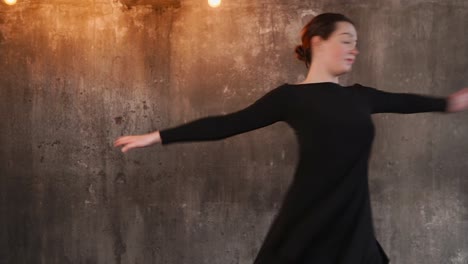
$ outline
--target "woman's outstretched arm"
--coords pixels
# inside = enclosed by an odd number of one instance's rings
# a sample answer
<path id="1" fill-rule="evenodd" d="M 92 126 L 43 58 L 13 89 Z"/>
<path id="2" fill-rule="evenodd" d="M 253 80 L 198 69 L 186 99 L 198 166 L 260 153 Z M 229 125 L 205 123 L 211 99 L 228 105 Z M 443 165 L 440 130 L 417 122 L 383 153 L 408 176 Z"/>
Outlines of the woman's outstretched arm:
<path id="1" fill-rule="evenodd" d="M 406 114 L 426 112 L 456 112 L 466 110 L 468 107 L 468 88 L 464 88 L 453 94 L 447 97 L 441 97 L 426 95 L 411 93 L 395 93 L 379 90 L 375 88 L 360 85 L 367 98 L 371 108 L 372 113 L 401 113 Z"/>
<path id="2" fill-rule="evenodd" d="M 156 131 L 147 134 L 121 137 L 114 142 L 115 147 L 122 146 L 122 153 L 134 148 L 141 147 L 146 147 L 156 143 L 160 143 L 164 145 L 176 142 L 201 141 L 218 140 L 270 125 L 278 121 L 284 120 L 285 109 L 287 102 L 285 86 L 280 86 L 267 93 L 250 105 L 245 108 L 238 111 L 223 115 L 210 116 L 194 120 L 174 127 Z"/>

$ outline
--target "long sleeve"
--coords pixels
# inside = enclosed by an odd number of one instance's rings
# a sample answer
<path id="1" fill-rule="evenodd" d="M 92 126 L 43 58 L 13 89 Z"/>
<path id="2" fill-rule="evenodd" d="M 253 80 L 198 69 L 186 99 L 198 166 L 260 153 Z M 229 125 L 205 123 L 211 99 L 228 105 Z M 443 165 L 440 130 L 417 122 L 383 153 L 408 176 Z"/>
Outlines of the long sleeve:
<path id="1" fill-rule="evenodd" d="M 364 92 L 368 100 L 372 113 L 399 113 L 406 114 L 426 112 L 445 112 L 447 105 L 447 98 L 411 93 L 395 93 L 379 90 L 375 88 L 360 85 Z"/>
<path id="2" fill-rule="evenodd" d="M 235 135 L 263 127 L 267 126 L 276 122 L 284 119 L 285 108 L 287 104 L 285 96 L 286 91 L 284 86 L 280 86 L 267 93 L 250 105 L 245 108 L 235 112 L 223 115 L 210 116 L 194 120 L 185 124 L 166 129 L 160 131 L 161 140 L 161 144 L 165 145 L 170 143 L 188 141 L 205 141 L 223 139 Z"/>

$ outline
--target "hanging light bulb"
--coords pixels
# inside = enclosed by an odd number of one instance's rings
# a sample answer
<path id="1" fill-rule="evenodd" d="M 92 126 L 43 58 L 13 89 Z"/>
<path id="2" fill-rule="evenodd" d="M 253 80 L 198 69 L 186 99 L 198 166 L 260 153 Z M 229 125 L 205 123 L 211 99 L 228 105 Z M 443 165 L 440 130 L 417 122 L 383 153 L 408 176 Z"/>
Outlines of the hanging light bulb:
<path id="1" fill-rule="evenodd" d="M 220 5 L 221 1 L 222 0 L 208 0 L 208 4 L 212 7 L 218 7 Z"/>
<path id="2" fill-rule="evenodd" d="M 12 5 L 16 4 L 17 1 L 15 0 L 4 0 L 4 2 L 8 5 Z"/>

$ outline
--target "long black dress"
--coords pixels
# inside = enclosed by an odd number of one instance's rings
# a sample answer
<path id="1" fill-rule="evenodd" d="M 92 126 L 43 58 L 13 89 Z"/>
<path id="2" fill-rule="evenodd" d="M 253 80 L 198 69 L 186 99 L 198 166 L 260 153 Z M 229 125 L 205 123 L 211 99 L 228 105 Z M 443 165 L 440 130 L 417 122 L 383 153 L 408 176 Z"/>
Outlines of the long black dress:
<path id="1" fill-rule="evenodd" d="M 368 264 L 389 263 L 389 258 L 375 238 L 368 184 L 368 162 L 374 137 L 374 126 L 370 114 L 379 113 L 392 113 L 445 112 L 447 102 L 445 97 L 406 93 L 392 93 L 360 85 L 344 86 L 331 82 L 322 82 L 296 85 L 286 83 L 270 91 L 246 108 L 230 114 L 206 117 L 160 131 L 163 146 L 175 142 L 217 140 L 263 127 L 282 120 L 293 128 L 299 144 L 299 158 L 294 177 L 280 209 L 269 230 L 254 263 L 262 264 Z"/>

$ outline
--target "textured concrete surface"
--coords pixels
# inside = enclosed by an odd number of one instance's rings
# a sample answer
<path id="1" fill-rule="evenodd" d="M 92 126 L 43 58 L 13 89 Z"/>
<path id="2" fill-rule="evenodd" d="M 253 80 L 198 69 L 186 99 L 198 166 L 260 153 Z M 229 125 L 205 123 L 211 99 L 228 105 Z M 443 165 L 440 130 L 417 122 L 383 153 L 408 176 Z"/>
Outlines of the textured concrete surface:
<path id="1" fill-rule="evenodd" d="M 301 1 L 297 0 L 223 1 L 220 8 L 212 9 L 203 1 L 135 0 L 19 1 L 15 6 L 0 6 L 0 263 L 196 263 L 251 263 L 277 210 L 294 171 L 297 145 L 292 130 L 281 123 L 220 141 L 179 144 L 140 149 L 124 155 L 112 147 L 112 141 L 120 135 L 146 132 L 179 124 L 206 115 L 226 113 L 243 108 L 269 90 L 285 82 L 300 82 L 306 74 L 305 66 L 294 58 L 294 46 L 299 43 L 299 31 L 312 15 L 327 11 L 343 12 L 357 22 L 360 53 L 352 73 L 342 78 L 342 84 L 360 83 L 388 91 L 446 95 L 468 85 L 468 36 L 468 2 L 455 0 L 439 1 Z M 376 134 L 370 171 L 370 186 L 378 238 L 394 263 L 456 264 L 468 263 L 468 163 L 467 114 L 424 113 L 411 115 L 375 114 Z"/>

